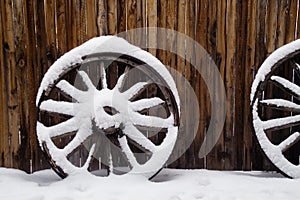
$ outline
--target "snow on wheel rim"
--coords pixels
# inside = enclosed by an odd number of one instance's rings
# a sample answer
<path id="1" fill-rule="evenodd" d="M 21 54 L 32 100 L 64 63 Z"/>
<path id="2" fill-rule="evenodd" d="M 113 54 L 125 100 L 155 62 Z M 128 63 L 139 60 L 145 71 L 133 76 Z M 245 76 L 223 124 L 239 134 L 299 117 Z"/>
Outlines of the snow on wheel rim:
<path id="1" fill-rule="evenodd" d="M 129 174 L 142 174 L 150 179 L 164 164 L 171 153 L 177 138 L 180 110 L 180 105 L 178 93 L 173 78 L 163 64 L 148 52 L 144 51 L 121 38 L 113 36 L 102 36 L 90 40 L 78 47 L 70 51 L 57 60 L 49 69 L 42 80 L 37 96 L 36 105 L 38 109 L 39 117 L 37 124 L 37 133 L 40 144 L 47 156 L 53 169 L 62 177 L 78 172 L 91 170 L 91 164 L 95 159 L 102 158 L 97 147 L 107 145 L 108 140 L 91 139 L 93 135 L 106 135 L 113 143 L 108 146 L 111 151 L 117 146 L 122 150 L 118 154 L 124 154 L 128 162 L 130 169 Z M 137 148 L 141 149 L 142 153 L 147 152 L 147 158 L 143 163 L 139 163 L 135 152 Z M 164 136 L 159 143 L 155 144 L 155 139 L 149 139 L 154 136 L 150 134 L 153 128 L 158 129 L 158 133 Z M 111 165 L 109 170 L 114 170 L 112 154 L 111 152 L 106 165 Z M 149 79 L 145 81 L 133 80 L 141 74 Z M 74 155 L 80 157 L 80 161 L 74 161 Z M 151 88 L 156 91 L 151 93 Z M 79 79 L 80 85 L 76 85 Z M 113 78 L 112 74 L 117 75 Z M 55 117 L 51 116 L 54 112 Z M 154 114 L 150 112 L 155 110 Z M 95 79 L 95 75 L 99 80 Z"/>
<path id="2" fill-rule="evenodd" d="M 300 65 L 299 67 L 300 59 L 300 39 L 276 49 L 264 62 L 259 69 L 252 85 L 251 92 L 252 115 L 253 119 L 253 126 L 259 143 L 264 152 L 271 162 L 284 174 L 292 178 L 300 178 L 299 151 L 299 145 L 300 135 L 299 131 L 300 117 L 300 107 L 299 103 L 300 89 L 299 85 L 300 75 Z"/>

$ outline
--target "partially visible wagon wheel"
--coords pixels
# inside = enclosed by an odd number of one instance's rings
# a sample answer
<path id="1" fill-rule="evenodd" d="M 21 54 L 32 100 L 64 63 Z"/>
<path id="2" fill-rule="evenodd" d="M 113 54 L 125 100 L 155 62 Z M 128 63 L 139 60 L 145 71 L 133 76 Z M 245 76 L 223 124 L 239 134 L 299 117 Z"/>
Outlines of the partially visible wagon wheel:
<path id="1" fill-rule="evenodd" d="M 300 167 L 299 163 L 300 147 L 300 87 L 300 40 L 296 40 L 274 51 L 264 62 L 258 71 L 252 86 L 251 95 L 252 106 L 253 126 L 259 143 L 265 154 L 276 167 L 284 174 L 292 178 L 300 178 Z"/>
<path id="2" fill-rule="evenodd" d="M 168 159 L 176 142 L 179 123 L 179 96 L 173 79 L 163 64 L 150 54 L 130 44 L 121 38 L 110 36 L 103 36 L 91 40 L 65 54 L 53 64 L 43 78 L 38 94 L 36 103 L 38 110 L 37 135 L 41 146 L 47 157 L 52 168 L 62 177 L 82 171 L 88 171 L 96 175 L 121 174 L 127 173 L 140 174 L 150 178 L 161 169 Z"/>

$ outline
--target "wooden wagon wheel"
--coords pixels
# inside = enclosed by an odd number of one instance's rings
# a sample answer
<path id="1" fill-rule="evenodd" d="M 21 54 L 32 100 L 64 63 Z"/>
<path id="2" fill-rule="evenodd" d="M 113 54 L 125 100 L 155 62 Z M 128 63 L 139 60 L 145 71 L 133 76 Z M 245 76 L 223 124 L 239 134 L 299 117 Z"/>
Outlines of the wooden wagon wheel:
<path id="1" fill-rule="evenodd" d="M 42 81 L 37 98 L 38 117 L 37 128 L 38 139 L 53 169 L 62 177 L 81 171 L 89 171 L 95 174 L 106 175 L 111 171 L 118 174 L 129 173 L 142 174 L 150 179 L 166 162 L 176 142 L 179 122 L 179 99 L 175 84 L 167 69 L 152 55 L 128 43 L 120 38 L 109 36 L 103 36 L 91 40 L 69 52 L 52 65 Z M 103 168 L 108 168 L 107 172 Z"/>
<path id="2" fill-rule="evenodd" d="M 300 40 L 297 40 L 274 51 L 264 62 L 260 68 L 253 83 L 251 94 L 253 121 L 253 124 L 258 141 L 265 154 L 276 167 L 284 174 L 293 178 L 300 178 L 300 167 L 299 163 L 300 147 L 300 125 L 300 66 Z"/>

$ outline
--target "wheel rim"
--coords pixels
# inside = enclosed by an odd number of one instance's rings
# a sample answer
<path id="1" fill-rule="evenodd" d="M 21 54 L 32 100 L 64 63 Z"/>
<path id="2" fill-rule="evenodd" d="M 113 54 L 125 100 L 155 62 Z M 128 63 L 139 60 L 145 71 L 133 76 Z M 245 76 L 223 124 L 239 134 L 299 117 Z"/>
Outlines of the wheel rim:
<path id="1" fill-rule="evenodd" d="M 37 132 L 39 141 L 53 169 L 62 177 L 76 172 L 89 170 L 96 174 L 101 174 L 100 169 L 105 166 L 115 173 L 127 173 L 142 174 L 149 178 L 159 170 L 167 160 L 174 146 L 177 137 L 179 118 L 179 104 L 177 91 L 174 92 L 170 76 L 166 77 L 155 67 L 135 57 L 114 52 L 109 53 L 96 51 L 91 53 L 87 56 L 81 56 L 82 62 L 65 67 L 47 87 L 39 88 L 43 91 L 37 101 L 39 119 L 37 123 Z M 52 77 L 46 74 L 44 83 Z M 128 47 L 133 47 L 127 43 Z"/>
<path id="2" fill-rule="evenodd" d="M 299 156 L 300 138 L 300 103 L 299 99 L 300 93 L 300 89 L 299 85 L 300 81 L 300 49 L 300 40 L 293 42 L 278 49 L 268 57 L 262 65 L 257 74 L 252 86 L 251 98 L 252 102 L 252 107 L 253 125 L 258 141 L 264 152 L 271 162 L 284 174 L 293 178 L 299 178 L 300 176 Z"/>

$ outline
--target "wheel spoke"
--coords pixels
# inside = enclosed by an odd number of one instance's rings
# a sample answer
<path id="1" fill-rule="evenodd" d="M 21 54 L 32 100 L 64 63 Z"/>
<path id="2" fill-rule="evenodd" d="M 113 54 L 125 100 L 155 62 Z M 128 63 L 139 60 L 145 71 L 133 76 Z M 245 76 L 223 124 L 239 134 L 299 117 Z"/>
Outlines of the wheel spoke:
<path id="1" fill-rule="evenodd" d="M 299 79 L 300 77 L 300 65 L 294 61 L 293 65 L 292 66 L 296 75 L 297 75 Z"/>
<path id="2" fill-rule="evenodd" d="M 300 87 L 286 79 L 278 76 L 272 76 L 271 79 L 277 86 L 286 91 L 295 97 L 295 98 L 300 99 Z"/>
<path id="3" fill-rule="evenodd" d="M 43 127 L 44 131 L 47 131 L 49 135 L 50 138 L 64 135 L 74 131 L 77 131 L 79 127 L 78 126 L 78 122 L 74 117 L 70 119 L 66 121 L 65 121 L 53 126 L 47 127 L 43 125 L 40 123 Z"/>
<path id="4" fill-rule="evenodd" d="M 82 168 L 86 170 L 88 170 L 88 168 L 90 164 L 92 157 L 94 153 L 96 144 L 93 144 L 89 152 L 89 154 L 86 161 L 83 166 Z"/>
<path id="5" fill-rule="evenodd" d="M 146 109 L 151 108 L 153 107 L 161 104 L 165 102 L 161 99 L 157 97 L 155 97 L 153 98 L 143 99 L 135 101 L 130 103 L 131 106 L 134 111 L 140 111 Z"/>
<path id="6" fill-rule="evenodd" d="M 140 145 L 144 148 L 148 150 L 153 153 L 154 152 L 156 151 L 157 147 L 141 132 L 134 126 L 130 124 L 127 125 L 126 124 L 123 130 L 125 134 L 126 135 L 131 139 L 138 143 Z"/>
<path id="7" fill-rule="evenodd" d="M 280 118 L 268 120 L 266 121 L 262 121 L 264 130 L 278 130 L 286 128 L 300 124 L 300 115 L 295 115 L 297 116 L 292 116 Z"/>
<path id="8" fill-rule="evenodd" d="M 124 96 L 125 95 L 127 99 L 131 100 L 134 96 L 136 96 L 142 92 L 146 87 L 147 84 L 150 84 L 147 82 L 139 82 L 137 83 L 130 88 L 124 92 Z"/>
<path id="9" fill-rule="evenodd" d="M 282 142 L 278 145 L 282 152 L 285 152 L 287 150 L 297 142 L 298 142 L 300 138 L 300 134 L 299 132 L 295 132 Z"/>
<path id="10" fill-rule="evenodd" d="M 95 89 L 95 87 L 89 77 L 86 72 L 82 71 L 78 71 L 78 73 L 81 77 L 83 81 L 88 88 L 89 90 L 94 89 Z"/>
<path id="11" fill-rule="evenodd" d="M 73 98 L 78 101 L 82 98 L 83 95 L 84 97 L 84 92 L 76 88 L 68 82 L 64 80 L 62 80 L 55 86 L 57 87 L 65 93 L 69 95 Z"/>
<path id="12" fill-rule="evenodd" d="M 75 136 L 70 143 L 69 143 L 65 146 L 63 150 L 65 155 L 66 156 L 70 154 L 73 151 L 79 146 L 81 145 L 81 143 L 85 141 L 87 137 L 91 135 L 92 133 L 91 126 L 91 122 L 88 122 L 88 121 L 84 124 L 82 124 Z"/>
<path id="13" fill-rule="evenodd" d="M 130 149 L 130 148 L 127 141 L 125 136 L 118 138 L 120 146 L 122 150 L 125 154 L 132 168 L 138 167 L 139 165 L 134 155 Z"/>
<path id="14" fill-rule="evenodd" d="M 149 116 L 143 115 L 135 112 L 131 114 L 130 115 L 130 119 L 133 124 L 136 125 L 150 127 L 163 128 L 167 128 L 174 125 L 174 123 L 173 116 L 171 115 L 167 118 L 166 119 L 154 116 Z"/>
<path id="15" fill-rule="evenodd" d="M 105 69 L 104 62 L 101 62 L 100 66 L 101 74 L 101 79 L 102 87 L 103 89 L 108 87 L 107 84 L 106 72 Z"/>
<path id="16" fill-rule="evenodd" d="M 75 115 L 74 103 L 67 102 L 61 101 L 48 100 L 43 102 L 42 102 L 40 106 L 40 109 L 46 111 L 51 112 L 68 115 L 73 116 Z"/>
<path id="17" fill-rule="evenodd" d="M 260 101 L 260 103 L 262 106 L 266 106 L 285 111 L 294 112 L 300 112 L 300 105 L 297 104 L 293 102 L 283 99 L 268 99 Z"/>

